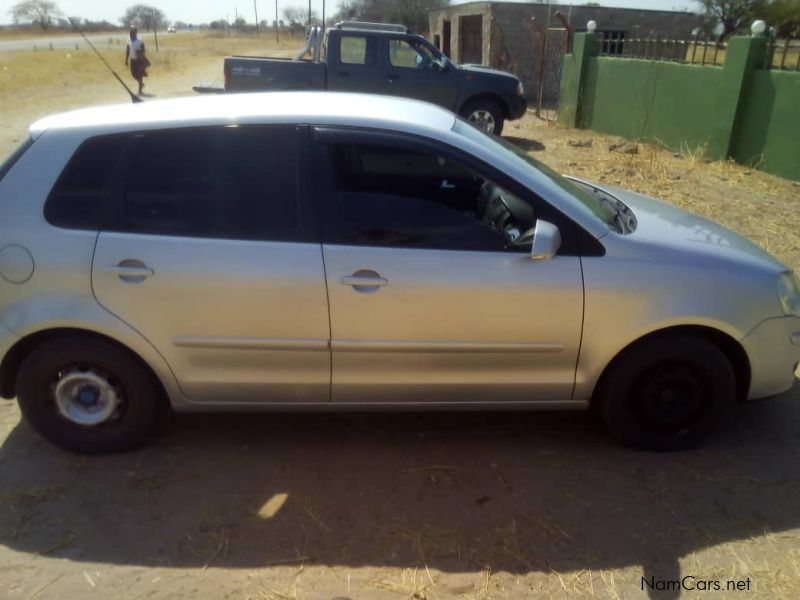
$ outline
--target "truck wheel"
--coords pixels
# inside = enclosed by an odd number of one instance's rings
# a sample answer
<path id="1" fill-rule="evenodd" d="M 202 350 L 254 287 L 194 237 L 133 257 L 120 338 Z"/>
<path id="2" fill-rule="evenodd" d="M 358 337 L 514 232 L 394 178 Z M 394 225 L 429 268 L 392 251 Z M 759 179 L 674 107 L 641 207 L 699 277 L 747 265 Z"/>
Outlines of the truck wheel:
<path id="1" fill-rule="evenodd" d="M 500 106 L 494 101 L 478 99 L 474 101 L 468 102 L 461 111 L 461 116 L 478 128 L 488 133 L 500 136 L 502 132 L 504 124 L 504 113 Z"/>
<path id="2" fill-rule="evenodd" d="M 43 343 L 32 351 L 22 362 L 17 377 L 17 397 L 24 419 L 42 436 L 56 445 L 68 450 L 85 454 L 96 454 L 129 450 L 141 444 L 163 423 L 168 412 L 168 405 L 159 384 L 145 367 L 124 349 L 102 339 L 74 335 Z"/>
<path id="3" fill-rule="evenodd" d="M 690 448 L 702 442 L 735 406 L 735 377 L 731 364 L 721 350 L 709 341 L 697 337 L 678 336 L 653 339 L 638 345 L 621 356 L 602 379 L 596 397 L 603 419 L 616 438 L 624 444 L 648 450 L 666 451 Z"/>

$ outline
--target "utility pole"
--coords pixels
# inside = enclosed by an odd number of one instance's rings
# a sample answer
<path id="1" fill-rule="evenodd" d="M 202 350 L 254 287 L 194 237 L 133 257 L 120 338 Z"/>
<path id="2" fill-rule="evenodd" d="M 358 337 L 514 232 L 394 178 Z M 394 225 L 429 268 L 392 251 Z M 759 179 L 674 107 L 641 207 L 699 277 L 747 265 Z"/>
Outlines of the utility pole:
<path id="1" fill-rule="evenodd" d="M 278 0 L 275 0 L 275 23 L 276 39 L 276 43 L 280 42 L 279 41 L 279 17 L 278 4 Z"/>
<path id="2" fill-rule="evenodd" d="M 159 49 L 157 33 L 158 25 L 157 13 L 154 9 L 152 13 L 153 21 L 155 39 L 156 51 L 158 54 Z"/>
<path id="3" fill-rule="evenodd" d="M 235 19 L 234 23 L 236 28 L 237 35 L 240 31 L 239 27 L 240 27 L 238 15 L 238 7 L 235 7 Z"/>
<path id="4" fill-rule="evenodd" d="M 309 0 L 308 5 L 308 13 L 307 26 L 310 26 L 311 24 L 311 17 L 312 11 L 311 4 L 311 0 Z"/>
<path id="5" fill-rule="evenodd" d="M 254 0 L 255 24 L 256 22 L 256 34 L 258 37 L 259 33 L 259 24 L 257 8 L 257 0 Z"/>
<path id="6" fill-rule="evenodd" d="M 323 0 L 322 7 L 322 31 L 323 33 L 325 29 L 326 19 L 325 21 L 326 7 L 326 0 Z"/>

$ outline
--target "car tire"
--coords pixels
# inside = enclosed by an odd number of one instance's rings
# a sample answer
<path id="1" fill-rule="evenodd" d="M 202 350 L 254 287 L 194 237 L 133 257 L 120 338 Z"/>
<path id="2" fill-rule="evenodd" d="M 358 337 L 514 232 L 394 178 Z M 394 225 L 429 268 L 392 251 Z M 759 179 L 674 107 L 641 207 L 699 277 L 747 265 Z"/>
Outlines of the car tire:
<path id="1" fill-rule="evenodd" d="M 166 420 L 169 408 L 160 385 L 142 362 L 124 348 L 104 340 L 87 336 L 71 336 L 45 342 L 37 347 L 22 361 L 17 376 L 17 397 L 24 419 L 43 437 L 61 448 L 83 454 L 96 454 L 126 451 L 140 446 L 152 436 Z"/>
<path id="2" fill-rule="evenodd" d="M 715 344 L 703 338 L 684 336 L 653 338 L 625 351 L 614 363 L 601 380 L 595 400 L 606 424 L 616 438 L 626 445 L 648 450 L 665 451 L 688 449 L 704 441 L 735 406 L 735 375 L 728 358 Z"/>
<path id="3" fill-rule="evenodd" d="M 475 126 L 484 131 L 499 136 L 503 130 L 505 117 L 502 109 L 497 102 L 485 99 L 481 99 L 468 102 L 461 111 L 461 116 Z"/>

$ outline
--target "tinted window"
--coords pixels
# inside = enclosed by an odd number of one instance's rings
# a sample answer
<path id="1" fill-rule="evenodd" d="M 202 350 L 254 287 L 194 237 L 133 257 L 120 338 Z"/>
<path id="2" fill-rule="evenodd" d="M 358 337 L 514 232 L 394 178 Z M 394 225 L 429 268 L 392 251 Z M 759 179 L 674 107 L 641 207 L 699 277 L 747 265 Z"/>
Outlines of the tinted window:
<path id="1" fill-rule="evenodd" d="M 329 200 L 325 221 L 325 242 L 342 244 L 463 250 L 500 251 L 510 250 L 508 230 L 515 224 L 504 215 L 490 211 L 489 206 L 493 191 L 499 189 L 489 181 L 452 160 L 430 153 L 389 146 L 352 143 L 330 145 L 329 149 L 337 196 Z M 522 208 L 518 215 L 517 234 L 533 224 L 532 209 L 516 197 Z"/>
<path id="2" fill-rule="evenodd" d="M 47 201 L 45 208 L 45 216 L 51 224 L 62 227 L 84 229 L 99 229 L 104 207 L 110 197 L 112 181 L 121 160 L 125 137 L 114 136 L 91 139 L 82 144 L 58 180 Z"/>
<path id="3" fill-rule="evenodd" d="M 140 233 L 219 238 L 290 241 L 298 238 L 296 134 L 293 126 L 271 126 L 181 130 L 147 134 L 141 138 L 128 170 L 123 200 L 122 228 L 127 231 Z"/>
<path id="4" fill-rule="evenodd" d="M 340 59 L 343 64 L 366 65 L 372 66 L 376 64 L 376 40 L 374 37 L 354 36 L 342 36 L 340 39 Z"/>

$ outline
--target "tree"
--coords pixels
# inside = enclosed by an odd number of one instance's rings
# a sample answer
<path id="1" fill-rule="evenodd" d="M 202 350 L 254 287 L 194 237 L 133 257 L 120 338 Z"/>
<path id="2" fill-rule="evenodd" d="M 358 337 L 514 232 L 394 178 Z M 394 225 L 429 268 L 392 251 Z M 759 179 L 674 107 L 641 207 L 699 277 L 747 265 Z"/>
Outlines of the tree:
<path id="1" fill-rule="evenodd" d="M 155 7 L 143 4 L 137 4 L 128 8 L 124 16 L 120 17 L 120 22 L 125 26 L 135 26 L 145 29 L 148 33 L 158 25 L 164 25 L 168 24 L 164 12 Z"/>
<path id="2" fill-rule="evenodd" d="M 800 0 L 772 0 L 764 7 L 763 12 L 760 16 L 766 21 L 768 25 L 775 27 L 778 37 L 788 37 L 792 35 L 796 35 L 800 30 Z"/>
<path id="3" fill-rule="evenodd" d="M 427 32 L 429 24 L 428 19 L 428 14 L 431 9 L 439 8 L 450 4 L 449 0 L 344 0 L 340 5 L 339 11 L 334 15 L 333 20 L 357 20 L 390 23 L 397 23 L 405 25 L 414 31 Z"/>
<path id="4" fill-rule="evenodd" d="M 311 11 L 309 20 L 309 14 L 308 9 L 301 6 L 288 6 L 283 8 L 282 13 L 284 18 L 289 24 L 291 33 L 293 34 L 295 30 L 302 29 L 319 22 L 318 13 L 314 10 Z"/>
<path id="5" fill-rule="evenodd" d="M 719 37 L 720 40 L 724 40 L 734 33 L 750 25 L 763 10 L 766 0 L 697 0 L 704 8 L 706 15 L 719 22 L 722 27 L 722 31 Z"/>
<path id="6" fill-rule="evenodd" d="M 9 12 L 13 19 L 14 23 L 32 23 L 40 26 L 43 30 L 47 30 L 53 23 L 53 19 L 62 14 L 54 2 L 47 0 L 25 0 L 12 6 Z"/>

